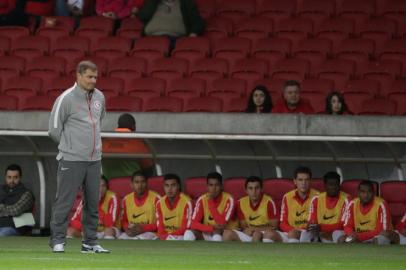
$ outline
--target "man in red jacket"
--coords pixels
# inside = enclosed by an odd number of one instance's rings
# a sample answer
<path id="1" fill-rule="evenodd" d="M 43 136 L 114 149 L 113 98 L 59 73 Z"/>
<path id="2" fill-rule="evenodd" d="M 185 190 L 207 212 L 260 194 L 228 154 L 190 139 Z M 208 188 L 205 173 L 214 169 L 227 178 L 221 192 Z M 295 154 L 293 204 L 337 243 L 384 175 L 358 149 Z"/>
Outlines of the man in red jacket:
<path id="1" fill-rule="evenodd" d="M 301 99 L 300 94 L 300 84 L 296 81 L 290 80 L 285 83 L 283 91 L 283 98 L 275 106 L 272 111 L 272 113 L 294 113 L 313 114 L 314 111 L 311 105 L 305 100 Z"/>

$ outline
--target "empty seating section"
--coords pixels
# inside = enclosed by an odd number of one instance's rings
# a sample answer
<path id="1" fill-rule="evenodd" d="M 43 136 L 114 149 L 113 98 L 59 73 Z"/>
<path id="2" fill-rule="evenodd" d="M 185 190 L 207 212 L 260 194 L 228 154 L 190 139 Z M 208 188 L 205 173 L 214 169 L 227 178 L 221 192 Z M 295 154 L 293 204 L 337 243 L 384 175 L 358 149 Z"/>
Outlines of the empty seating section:
<path id="1" fill-rule="evenodd" d="M 178 39 L 172 50 L 166 37 L 142 36 L 143 25 L 138 18 L 125 18 L 118 27 L 113 21 L 103 17 L 84 17 L 77 26 L 71 17 L 56 17 L 56 26 L 49 27 L 43 18 L 37 29 L 18 26 L 0 27 L 0 50 L 1 110 L 33 110 L 37 106 L 26 106 L 27 102 L 41 100 L 30 96 L 52 96 L 49 101 L 73 84 L 76 66 L 79 61 L 86 59 L 94 61 L 99 67 L 99 87 L 106 94 L 107 104 L 111 110 L 160 111 L 180 111 L 241 112 L 245 110 L 246 99 L 255 85 L 261 84 L 267 87 L 275 102 L 280 98 L 283 80 L 294 79 L 302 83 L 303 96 L 311 102 L 317 113 L 324 111 L 326 95 L 333 90 L 342 92 L 353 114 L 367 114 L 404 115 L 406 109 L 400 105 L 406 95 L 406 4 L 401 0 L 268 0 L 264 1 L 248 0 L 196 0 L 197 5 L 206 23 L 206 32 L 200 37 L 185 37 Z M 18 88 L 12 85 L 20 76 L 24 82 L 30 77 L 35 83 Z M 171 100 L 170 104 L 161 109 L 150 103 L 150 98 L 155 98 L 159 101 Z M 45 100 L 37 108 L 42 110 L 47 108 Z"/>

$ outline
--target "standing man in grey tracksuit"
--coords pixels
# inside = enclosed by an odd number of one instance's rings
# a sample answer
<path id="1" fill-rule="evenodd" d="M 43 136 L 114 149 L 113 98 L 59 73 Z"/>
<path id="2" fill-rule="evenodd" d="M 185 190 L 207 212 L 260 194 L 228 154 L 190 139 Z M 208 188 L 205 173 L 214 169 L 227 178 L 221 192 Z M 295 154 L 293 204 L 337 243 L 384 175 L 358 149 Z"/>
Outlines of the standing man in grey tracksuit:
<path id="1" fill-rule="evenodd" d="M 73 205 L 78 189 L 82 185 L 84 198 L 82 222 L 84 227 L 81 253 L 106 253 L 110 252 L 97 244 L 96 232 L 98 223 L 99 184 L 101 172 L 101 137 L 100 132 L 101 122 L 105 114 L 105 101 L 103 93 L 95 88 L 97 77 L 97 66 L 89 61 L 82 61 L 77 65 L 76 82 L 73 86 L 62 93 L 56 100 L 51 113 L 48 132 L 51 138 L 58 143 L 59 152 L 57 156 L 58 163 L 57 180 L 57 190 L 50 223 L 51 233 L 50 244 L 54 252 L 64 252 L 68 222 L 68 215 Z"/>

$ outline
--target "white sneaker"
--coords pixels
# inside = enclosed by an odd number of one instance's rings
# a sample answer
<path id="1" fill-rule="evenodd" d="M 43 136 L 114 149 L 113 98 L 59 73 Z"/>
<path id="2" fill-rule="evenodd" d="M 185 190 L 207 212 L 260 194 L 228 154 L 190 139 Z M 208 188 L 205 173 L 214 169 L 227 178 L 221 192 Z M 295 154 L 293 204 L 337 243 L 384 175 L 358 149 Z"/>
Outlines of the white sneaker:
<path id="1" fill-rule="evenodd" d="M 63 243 L 61 244 L 55 244 L 53 247 L 52 251 L 55 253 L 61 253 L 65 252 L 64 248 L 64 244 Z"/>
<path id="2" fill-rule="evenodd" d="M 110 250 L 105 249 L 99 245 L 92 245 L 82 244 L 81 253 L 110 253 Z"/>

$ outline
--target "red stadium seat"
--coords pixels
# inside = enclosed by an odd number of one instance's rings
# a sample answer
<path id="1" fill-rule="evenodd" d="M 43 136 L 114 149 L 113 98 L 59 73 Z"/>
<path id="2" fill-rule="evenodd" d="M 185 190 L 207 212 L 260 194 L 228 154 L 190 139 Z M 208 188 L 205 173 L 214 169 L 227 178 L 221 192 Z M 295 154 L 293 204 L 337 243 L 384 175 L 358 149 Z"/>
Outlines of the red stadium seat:
<path id="1" fill-rule="evenodd" d="M 32 96 L 25 99 L 20 109 L 24 111 L 31 111 L 35 110 L 44 111 L 51 111 L 56 98 L 57 97 L 47 96 Z"/>
<path id="2" fill-rule="evenodd" d="M 245 184 L 246 178 L 241 177 L 237 177 L 235 178 L 229 178 L 225 180 L 223 184 L 224 188 L 224 192 L 225 191 L 231 194 L 235 200 L 237 200 L 247 195 L 245 189 Z"/>
<path id="3" fill-rule="evenodd" d="M 341 59 L 345 59 L 353 61 L 359 66 L 366 63 L 371 58 L 373 58 L 375 50 L 375 44 L 373 40 L 362 38 L 349 38 L 351 39 L 346 39 L 342 41 L 338 48 L 335 52 L 337 58 Z"/>
<path id="4" fill-rule="evenodd" d="M 49 52 L 50 46 L 50 42 L 48 38 L 40 36 L 26 36 L 20 37 L 15 39 L 12 44 L 11 51 L 12 54 L 18 56 L 25 58 L 29 63 L 32 59 L 36 57 L 43 56 Z"/>
<path id="5" fill-rule="evenodd" d="M 274 201 L 277 207 L 277 209 L 280 209 L 283 197 L 286 193 L 296 188 L 292 180 L 291 179 L 283 178 L 277 178 L 273 179 L 266 179 L 263 183 L 263 187 L 264 193 L 270 195 Z"/>
<path id="6" fill-rule="evenodd" d="M 0 94 L 0 110 L 16 111 L 18 108 L 18 98 L 11 96 Z"/>
<path id="7" fill-rule="evenodd" d="M 400 23 L 404 22 L 406 13 L 406 4 L 404 1 L 400 0 L 392 0 L 390 1 L 386 1 L 386 5 L 384 5 L 381 11 L 381 13 L 384 17 L 389 18 L 395 20 L 399 23 Z"/>
<path id="8" fill-rule="evenodd" d="M 268 38 L 259 40 L 253 47 L 252 50 L 252 57 L 256 59 L 262 59 L 268 61 L 269 70 L 273 68 L 276 62 L 277 62 L 289 55 L 291 51 L 292 43 L 289 39 L 283 38 Z"/>
<path id="9" fill-rule="evenodd" d="M 124 198 L 126 195 L 131 193 L 132 191 L 133 193 L 133 189 L 131 185 L 131 177 L 129 176 L 127 177 L 123 177 L 111 178 L 108 183 L 109 185 L 109 190 L 115 192 L 120 199 Z"/>
<path id="10" fill-rule="evenodd" d="M 390 88 L 393 82 L 397 77 L 401 75 L 402 67 L 402 63 L 396 60 L 391 60 L 387 60 L 371 61 L 361 68 L 359 72 L 363 78 L 368 79 L 379 81 L 382 89 Z"/>
<path id="11" fill-rule="evenodd" d="M 0 27 L 0 36 L 6 37 L 9 38 L 12 43 L 18 38 L 22 37 L 29 36 L 30 33 L 28 28 L 20 26 L 4 26 Z"/>
<path id="12" fill-rule="evenodd" d="M 213 43 L 219 39 L 227 37 L 231 35 L 233 31 L 233 22 L 228 19 L 224 18 L 214 17 L 209 19 L 206 23 L 206 27 L 204 36 L 208 38 Z"/>
<path id="13" fill-rule="evenodd" d="M 225 77 L 226 74 L 228 74 L 228 65 L 227 61 L 223 59 L 211 58 L 202 58 L 202 59 L 195 60 L 197 61 L 190 67 L 190 73 L 191 77 L 205 79 L 208 84 L 210 83 L 215 79 L 221 78 Z"/>
<path id="14" fill-rule="evenodd" d="M 135 78 L 127 84 L 125 89 L 124 90 L 125 94 L 136 97 L 141 97 L 144 99 L 152 97 L 158 97 L 162 95 L 164 93 L 165 89 L 165 81 L 161 79 L 157 78 Z"/>
<path id="15" fill-rule="evenodd" d="M 157 192 L 160 196 L 164 196 L 165 195 L 164 190 L 164 177 L 162 176 L 152 176 L 154 177 L 149 177 L 147 183 L 148 189 Z"/>
<path id="16" fill-rule="evenodd" d="M 67 16 L 44 16 L 40 18 L 42 19 L 41 20 L 39 29 L 52 28 L 60 28 L 68 30 L 70 32 L 72 32 L 75 26 L 75 20 L 73 17 Z M 46 25 L 46 19 L 55 19 L 55 26 L 51 27 Z"/>
<path id="17" fill-rule="evenodd" d="M 361 37 L 369 39 L 374 40 L 377 49 L 382 47 L 385 42 L 395 36 L 397 31 L 397 25 L 395 21 L 381 17 L 374 17 L 369 19 L 362 24 L 357 31 Z"/>
<path id="18" fill-rule="evenodd" d="M 339 48 L 341 41 L 349 37 L 354 31 L 354 23 L 352 20 L 339 17 L 333 17 L 325 20 L 316 28 L 315 33 L 317 37 L 322 38 L 326 38 L 331 40 L 333 45 L 333 51 Z"/>
<path id="19" fill-rule="evenodd" d="M 143 24 L 142 23 L 139 19 L 135 17 L 136 18 L 126 18 L 121 21 L 121 23 L 120 27 L 117 31 L 116 35 L 123 38 L 133 39 L 137 39 L 141 37 L 142 35 Z"/>
<path id="20" fill-rule="evenodd" d="M 7 53 L 8 54 L 10 50 L 11 44 L 11 42 L 9 38 L 2 36 L 0 36 L 0 54 L 3 55 Z"/>
<path id="21" fill-rule="evenodd" d="M 393 82 L 390 88 L 381 90 L 381 94 L 384 96 L 388 96 L 394 94 L 406 94 L 406 79 L 398 79 L 394 81 Z"/>
<path id="22" fill-rule="evenodd" d="M 107 32 L 111 34 L 113 32 L 114 24 L 115 21 L 109 18 L 102 16 L 95 16 L 91 17 L 82 17 L 80 21 L 80 25 L 78 29 L 83 29 L 100 30 L 109 31 Z"/>
<path id="23" fill-rule="evenodd" d="M 279 78 L 286 79 L 290 77 L 297 76 L 295 77 L 301 78 L 300 81 L 303 80 L 310 70 L 310 64 L 307 60 L 296 58 L 292 58 L 288 59 L 283 59 L 277 62 L 273 68 L 274 69 L 270 69 L 270 77 L 275 78 Z"/>
<path id="24" fill-rule="evenodd" d="M 20 76 L 18 77 L 13 77 L 9 79 L 3 83 L 3 92 L 4 94 L 17 97 L 19 100 L 19 107 L 23 105 L 25 100 L 29 97 L 37 95 L 40 91 L 42 87 L 42 80 L 38 78 L 31 77 L 25 76 Z"/>
<path id="25" fill-rule="evenodd" d="M 90 47 L 90 43 L 89 39 L 81 37 L 75 36 L 69 36 L 63 37 L 57 39 L 55 46 L 52 50 L 52 54 L 63 58 L 67 60 L 67 63 L 71 62 L 71 61 L 84 56 L 88 53 Z"/>
<path id="26" fill-rule="evenodd" d="M 53 48 L 55 46 L 57 39 L 62 37 L 69 36 L 69 32 L 70 33 L 68 29 L 59 27 L 43 27 L 38 29 L 36 35 L 48 38 L 50 41 L 51 48 Z"/>
<path id="27" fill-rule="evenodd" d="M 218 98 L 214 97 L 197 97 L 195 98 L 190 98 L 185 105 L 183 111 L 186 112 L 208 112 L 215 113 L 222 112 L 222 100 Z"/>
<path id="28" fill-rule="evenodd" d="M 345 192 L 345 193 L 349 194 L 352 199 L 356 198 L 358 195 L 358 187 L 362 180 L 356 179 L 352 179 L 350 180 L 344 180 L 341 184 L 341 191 Z M 374 191 L 375 195 L 378 195 L 379 193 L 379 184 L 376 182 L 372 181 L 373 183 Z"/>
<path id="29" fill-rule="evenodd" d="M 274 78 L 276 79 L 263 79 L 256 81 L 254 88 L 257 85 L 261 85 L 265 86 L 268 90 L 268 91 L 274 100 L 274 104 L 280 96 L 281 98 L 282 96 L 282 94 L 285 82 L 287 81 L 283 79 Z M 248 88 L 249 91 L 248 92 L 252 91 L 252 89 Z"/>
<path id="30" fill-rule="evenodd" d="M 230 77 L 233 78 L 245 80 L 249 88 L 253 87 L 254 82 L 265 77 L 268 72 L 268 63 L 266 60 L 255 58 L 251 58 L 249 59 L 240 59 L 236 60 L 230 71 Z"/>
<path id="31" fill-rule="evenodd" d="M 370 17 L 375 13 L 375 5 L 374 1 L 364 0 L 359 0 L 355 1 L 351 0 L 344 0 L 339 8 L 337 12 L 340 17 L 349 19 L 354 20 L 357 26 L 359 26 Z"/>
<path id="32" fill-rule="evenodd" d="M 130 53 L 131 55 L 143 58 L 150 62 L 153 59 L 163 57 L 168 55 L 169 49 L 169 42 L 168 38 L 159 36 L 149 36 L 140 38 L 136 41 L 132 50 Z"/>
<path id="33" fill-rule="evenodd" d="M 184 184 L 184 190 L 186 194 L 190 196 L 193 200 L 197 200 L 200 196 L 207 192 L 207 182 L 206 177 L 191 177 L 193 178 L 189 178 L 185 179 Z"/>
<path id="34" fill-rule="evenodd" d="M 127 82 L 132 79 L 141 77 L 146 74 L 147 68 L 147 63 L 145 59 L 134 57 L 124 57 L 118 58 L 110 62 L 107 73 L 109 77 L 119 78 L 125 81 L 127 88 Z"/>
<path id="35" fill-rule="evenodd" d="M 54 77 L 58 76 L 62 76 L 65 72 L 66 63 L 65 59 L 53 56 L 42 56 L 33 59 L 32 61 L 27 63 L 26 74 L 32 77 L 37 77 L 42 79 L 44 84 L 46 84 L 51 81 Z"/>
<path id="36" fill-rule="evenodd" d="M 324 113 L 325 111 L 325 106 L 326 94 L 320 93 L 312 93 L 306 92 L 308 93 L 301 93 L 301 97 L 305 100 L 307 100 L 309 104 L 310 103 L 312 108 L 313 108 L 315 113 Z"/>
<path id="37" fill-rule="evenodd" d="M 225 100 L 223 100 L 223 112 L 234 112 L 232 113 L 241 112 L 245 112 L 245 111 L 247 107 L 248 99 L 245 97 L 238 97 L 236 98 L 232 98 Z"/>
<path id="38" fill-rule="evenodd" d="M 68 76 L 64 77 L 57 76 L 50 82 L 45 83 L 44 87 L 42 92 L 46 95 L 50 96 L 57 97 L 64 91 L 70 88 L 74 85 L 76 79 L 72 76 Z"/>
<path id="39" fill-rule="evenodd" d="M 394 60 L 401 61 L 405 67 L 406 65 L 406 39 L 395 39 L 385 42 L 384 44 L 380 50 L 378 50 L 378 56 L 380 60 Z"/>
<path id="40" fill-rule="evenodd" d="M 401 219 L 406 211 L 406 182 L 402 181 L 385 181 L 380 184 L 380 194 L 383 199 L 388 203 L 389 208 L 392 215 L 392 223 L 397 224 Z"/>
<path id="41" fill-rule="evenodd" d="M 98 43 L 94 46 L 94 50 L 92 51 L 92 55 L 97 57 L 101 57 L 106 59 L 110 62 L 116 59 L 121 57 L 125 57 L 130 50 L 131 48 L 131 40 L 125 38 L 115 37 L 102 37 L 104 38 L 100 38 Z"/>
<path id="42" fill-rule="evenodd" d="M 339 90 L 344 89 L 346 81 L 355 73 L 355 64 L 353 61 L 344 59 L 330 59 L 332 60 L 327 60 L 320 66 L 319 70 L 315 72 L 319 78 L 329 79 L 333 81 L 335 85 L 335 89 Z"/>
<path id="43" fill-rule="evenodd" d="M 262 1 L 257 10 L 257 14 L 260 16 L 265 17 L 272 19 L 277 24 L 280 20 L 285 19 L 290 17 L 295 13 L 296 9 L 296 0 L 287 0 L 283 1 L 277 0 L 265 0 L 267 1 Z"/>
<path id="44" fill-rule="evenodd" d="M 122 79 L 116 78 L 99 77 L 97 80 L 96 86 L 99 90 L 103 92 L 103 93 L 107 98 L 112 97 L 114 97 L 122 94 L 124 90 L 124 83 Z"/>
<path id="45" fill-rule="evenodd" d="M 359 114 L 361 111 L 361 107 L 364 101 L 369 99 L 373 97 L 374 95 L 371 93 L 362 93 L 358 92 L 360 93 L 344 93 L 344 98 L 348 107 L 349 111 L 355 114 Z"/>
<path id="46" fill-rule="evenodd" d="M 246 85 L 244 80 L 238 79 L 226 79 L 220 78 L 222 79 L 217 79 L 212 82 L 207 88 L 207 95 L 218 98 L 223 99 L 226 97 L 229 98 L 246 96 Z"/>
<path id="47" fill-rule="evenodd" d="M 197 78 L 179 78 L 171 81 L 168 86 L 166 90 L 167 95 L 171 97 L 175 97 L 183 99 L 184 104 L 191 98 L 200 97 L 204 95 L 206 88 L 206 83 L 204 80 Z"/>
<path id="48" fill-rule="evenodd" d="M 213 57 L 218 58 L 226 59 L 231 67 L 237 59 L 244 58 L 248 56 L 251 49 L 251 42 L 249 39 L 236 37 L 230 37 L 228 38 L 222 38 L 216 41 L 214 45 L 213 53 Z"/>
<path id="49" fill-rule="evenodd" d="M 188 61 L 183 59 L 175 58 L 158 58 L 152 62 L 148 69 L 149 76 L 156 78 L 160 78 L 166 81 L 167 83 L 173 79 L 177 78 L 181 78 L 185 76 L 188 72 Z"/>
<path id="50" fill-rule="evenodd" d="M 208 38 L 202 37 L 184 37 L 177 40 L 175 49 L 172 52 L 172 57 L 180 58 L 188 60 L 191 65 L 195 60 L 209 56 L 210 52 L 210 42 Z"/>
<path id="51" fill-rule="evenodd" d="M 332 50 L 332 44 L 331 40 L 324 38 L 308 38 L 302 40 L 298 43 L 293 46 L 292 50 L 292 54 L 297 58 L 305 59 L 309 61 L 311 65 L 311 70 L 317 69 L 326 59 L 331 54 Z"/>
<path id="52" fill-rule="evenodd" d="M 182 99 L 177 98 L 173 97 L 154 97 L 147 100 L 144 106 L 144 111 L 149 112 L 181 112 L 183 107 L 183 103 Z"/>
<path id="53" fill-rule="evenodd" d="M 274 30 L 278 37 L 282 38 L 286 38 L 292 41 L 293 45 L 294 44 L 305 38 L 309 37 L 313 32 L 313 23 L 311 19 L 298 17 L 291 17 L 293 18 L 284 19 L 280 21 L 275 25 Z"/>
<path id="54" fill-rule="evenodd" d="M 19 75 L 23 73 L 25 70 L 26 60 L 23 58 L 16 56 L 0 56 L 0 74 L 3 81 L 7 80 L 8 76 L 5 76 L 7 73 Z"/>
<path id="55" fill-rule="evenodd" d="M 298 6 L 297 10 L 297 14 L 301 17 L 310 19 L 317 25 L 326 18 L 331 16 L 335 14 L 335 0 L 302 0 Z"/>
<path id="56" fill-rule="evenodd" d="M 334 90 L 334 83 L 332 80 L 326 79 L 320 79 L 314 78 L 316 79 L 305 79 L 301 84 L 301 93 L 317 93 L 326 95 L 332 91 Z"/>
<path id="57" fill-rule="evenodd" d="M 95 49 L 98 44 L 100 44 L 100 40 L 109 36 L 109 31 L 104 29 L 77 29 L 75 33 L 76 36 L 86 38 L 90 40 L 90 48 L 91 50 Z"/>
<path id="58" fill-rule="evenodd" d="M 365 93 L 374 95 L 378 95 L 380 90 L 380 86 L 379 82 L 373 80 L 363 79 L 355 79 L 347 81 L 345 89 L 340 90 L 344 93 Z"/>
<path id="59" fill-rule="evenodd" d="M 107 111 L 122 111 L 137 112 L 141 112 L 142 110 L 142 100 L 139 98 L 128 96 L 116 96 L 114 97 L 108 98 L 106 102 Z"/>
<path id="60" fill-rule="evenodd" d="M 368 115 L 393 115 L 396 113 L 396 109 L 397 103 L 391 100 L 390 100 L 383 98 L 371 98 L 373 99 L 368 99 L 363 102 L 361 106 L 361 108 L 359 114 Z"/>
<path id="61" fill-rule="evenodd" d="M 206 20 L 211 17 L 215 14 L 216 6 L 216 0 L 197 0 L 195 1 L 199 11 L 200 16 L 204 19 Z"/>
<path id="62" fill-rule="evenodd" d="M 271 19 L 260 17 L 254 17 L 245 20 L 237 24 L 234 30 L 235 36 L 242 38 L 250 39 L 253 45 L 256 42 L 260 39 L 269 37 L 273 31 L 273 23 Z"/>
<path id="63" fill-rule="evenodd" d="M 235 23 L 240 21 L 250 16 L 255 13 L 255 4 L 253 1 L 239 0 L 222 0 L 222 1 L 218 3 L 216 11 L 217 15 L 221 17 L 224 17 L 231 20 Z"/>
<path id="64" fill-rule="evenodd" d="M 310 187 L 319 191 L 320 192 L 324 192 L 325 190 L 324 180 L 322 179 L 313 178 L 310 182 Z"/>

